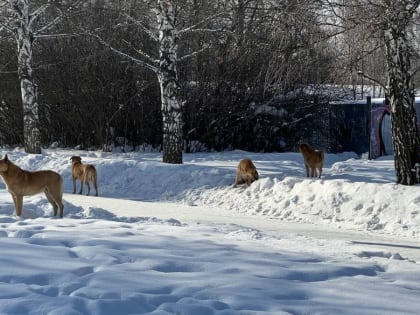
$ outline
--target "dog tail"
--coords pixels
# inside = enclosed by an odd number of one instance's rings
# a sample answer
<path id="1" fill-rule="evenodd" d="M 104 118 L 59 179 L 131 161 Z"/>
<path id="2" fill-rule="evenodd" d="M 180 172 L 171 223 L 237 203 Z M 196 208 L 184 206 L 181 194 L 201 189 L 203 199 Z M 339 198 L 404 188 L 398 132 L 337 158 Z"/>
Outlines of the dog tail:
<path id="1" fill-rule="evenodd" d="M 86 182 L 90 181 L 94 181 L 96 176 L 96 168 L 95 170 L 94 166 L 90 165 L 90 166 L 86 171 L 84 174 L 84 181 Z"/>

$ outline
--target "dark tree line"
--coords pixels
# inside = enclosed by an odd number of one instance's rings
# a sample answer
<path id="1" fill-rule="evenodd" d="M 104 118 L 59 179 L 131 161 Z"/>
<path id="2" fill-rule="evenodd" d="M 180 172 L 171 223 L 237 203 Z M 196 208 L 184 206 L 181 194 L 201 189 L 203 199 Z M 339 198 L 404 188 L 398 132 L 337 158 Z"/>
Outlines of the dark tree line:
<path id="1" fill-rule="evenodd" d="M 67 5 L 52 1 L 0 0 L 0 140 L 3 145 L 25 145 L 24 114 L 19 76 L 19 63 L 15 34 L 10 32 L 10 3 L 28 3 L 30 12 L 37 12 L 37 22 L 33 30 L 41 29 L 37 39 L 32 42 L 32 74 L 37 113 L 40 145 L 45 147 L 55 144 L 66 147 L 97 148 L 109 150 L 115 145 L 127 150 L 148 146 L 158 149 L 171 153 L 165 161 L 182 163 L 181 151 L 239 149 L 264 152 L 294 150 L 299 142 L 321 137 L 326 132 L 324 118 L 328 116 L 327 103 L 332 99 L 344 97 L 363 98 L 369 93 L 362 88 L 373 83 L 357 73 L 369 74 L 384 84 L 375 86 L 377 93 L 390 83 L 405 80 L 413 87 L 416 83 L 418 58 L 410 49 L 408 64 L 391 66 L 393 53 L 389 36 L 394 30 L 392 21 L 378 21 L 378 16 L 392 17 L 396 10 L 391 1 L 352 1 L 340 3 L 323 0 L 300 1 L 290 0 L 234 0 L 212 1 L 207 0 L 103 1 L 75 1 L 71 11 Z M 415 30 L 417 3 L 407 0 L 407 5 L 399 8 L 410 8 L 406 22 L 398 31 Z M 392 76 L 388 69 L 410 67 L 410 77 Z M 418 158 L 412 150 L 401 158 L 409 161 L 405 168 L 412 167 Z M 415 146 L 418 138 L 411 127 L 403 133 L 411 133 L 410 147 Z M 395 108 L 405 108 L 394 93 Z M 412 96 L 402 96 L 409 104 Z M 416 36 L 410 36 L 414 48 Z M 172 29 L 166 28 L 173 22 Z"/>
<path id="2" fill-rule="evenodd" d="M 197 147 L 221 150 L 231 147 L 265 151 L 280 150 L 295 145 L 291 142 L 280 146 L 290 131 L 281 132 L 282 117 L 254 113 L 257 106 L 267 102 L 280 109 L 282 103 L 273 103 L 277 93 L 286 94 L 309 82 L 316 82 L 320 74 L 314 66 L 307 70 L 305 65 L 297 65 L 296 61 L 309 64 L 313 61 L 327 64 L 331 56 L 324 56 L 322 51 L 307 53 L 302 49 L 304 56 L 290 56 L 288 61 L 278 59 L 283 52 L 276 50 L 281 49 L 292 55 L 296 44 L 307 48 L 311 42 L 301 34 L 305 26 L 303 22 L 287 38 L 283 38 L 282 32 L 299 19 L 301 8 L 286 3 L 279 7 L 268 6 L 264 1 L 224 1 L 220 2 L 204 1 L 179 1 L 176 6 L 179 29 L 185 30 L 179 43 L 178 56 L 194 54 L 191 58 L 178 60 L 180 89 L 180 99 L 184 104 L 183 109 L 185 150 L 197 150 Z M 158 59 L 156 45 L 146 33 L 146 29 L 153 29 L 156 17 L 146 4 L 142 5 L 134 1 L 97 1 L 81 6 L 71 15 L 55 26 L 53 33 L 65 35 L 38 40 L 33 43 L 33 73 L 39 105 L 41 141 L 43 147 L 57 141 L 62 146 L 109 148 L 110 141 L 121 143 L 123 137 L 131 147 L 148 144 L 158 148 L 162 145 L 162 118 L 160 112 L 160 90 L 153 74 L 145 68 L 112 52 L 109 48 L 87 32 L 98 35 L 110 45 L 133 56 L 139 51 L 146 52 L 153 58 Z M 1 55 L 1 98 L 5 106 L 1 109 L 19 120 L 22 114 L 19 103 L 19 88 L 16 84 L 17 64 L 15 42 L 3 35 Z M 24 144 L 23 133 L 19 122 L 8 133 L 8 128 L 2 128 L 1 136 L 4 144 Z M 273 72 L 273 63 L 283 64 L 284 69 Z M 285 23 L 279 14 L 289 16 L 290 24 Z M 283 78 L 281 87 L 276 84 L 281 71 Z M 313 29 L 315 16 L 309 22 Z M 324 80 L 327 75 L 327 67 L 323 72 Z M 267 120 L 272 121 L 272 126 L 267 126 Z M 303 97 L 293 96 L 297 100 Z"/>

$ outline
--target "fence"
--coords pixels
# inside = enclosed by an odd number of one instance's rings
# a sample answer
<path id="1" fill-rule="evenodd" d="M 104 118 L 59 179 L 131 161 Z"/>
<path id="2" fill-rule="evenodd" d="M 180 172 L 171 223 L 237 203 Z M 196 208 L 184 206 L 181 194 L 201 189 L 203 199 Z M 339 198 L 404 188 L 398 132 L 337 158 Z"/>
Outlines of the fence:
<path id="1" fill-rule="evenodd" d="M 327 152 L 333 153 L 337 153 L 349 151 L 359 154 L 368 153 L 370 158 L 375 158 L 380 156 L 393 154 L 391 126 L 389 111 L 388 107 L 384 105 L 384 98 L 378 98 L 372 99 L 369 97 L 365 100 L 353 100 L 330 103 L 328 123 L 329 127 Z M 418 122 L 420 122 L 420 97 L 415 97 L 415 106 Z"/>

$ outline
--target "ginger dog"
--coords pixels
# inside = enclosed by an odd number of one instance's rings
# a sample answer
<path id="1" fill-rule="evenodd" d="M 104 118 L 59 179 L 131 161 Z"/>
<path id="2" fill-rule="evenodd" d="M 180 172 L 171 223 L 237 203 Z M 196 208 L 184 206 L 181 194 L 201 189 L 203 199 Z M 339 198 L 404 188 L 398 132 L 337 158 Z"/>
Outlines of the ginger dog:
<path id="1" fill-rule="evenodd" d="M 53 171 L 49 170 L 34 171 L 34 172 L 24 170 L 12 163 L 6 154 L 4 158 L 0 160 L 0 174 L 6 186 L 6 188 L 11 195 L 15 206 L 16 214 L 22 216 L 23 196 L 29 196 L 44 192 L 48 200 L 51 204 L 53 206 L 54 216 L 56 216 L 59 209 L 61 219 L 63 216 L 62 189 L 63 181 L 61 175 Z"/>
<path id="2" fill-rule="evenodd" d="M 318 175 L 319 179 L 321 177 L 324 160 L 324 152 L 320 150 L 315 150 L 309 145 L 305 143 L 299 145 L 299 150 L 303 156 L 306 170 L 307 177 L 317 177 L 317 172 L 318 170 Z"/>
<path id="3" fill-rule="evenodd" d="M 253 163 L 250 159 L 244 159 L 242 160 L 241 160 L 237 168 L 236 177 L 234 187 L 238 185 L 246 183 L 248 186 L 259 178 L 259 175 L 254 164 Z"/>
<path id="4" fill-rule="evenodd" d="M 76 192 L 76 180 L 81 180 L 81 185 L 80 189 L 79 194 L 82 194 L 83 190 L 83 183 L 85 183 L 87 187 L 87 192 L 86 196 L 90 194 L 90 186 L 89 182 L 92 181 L 96 192 L 95 196 L 98 196 L 97 179 L 97 174 L 96 169 L 93 165 L 89 164 L 82 164 L 80 156 L 73 156 L 69 159 L 72 161 L 72 170 L 73 190 L 73 194 L 77 193 Z"/>

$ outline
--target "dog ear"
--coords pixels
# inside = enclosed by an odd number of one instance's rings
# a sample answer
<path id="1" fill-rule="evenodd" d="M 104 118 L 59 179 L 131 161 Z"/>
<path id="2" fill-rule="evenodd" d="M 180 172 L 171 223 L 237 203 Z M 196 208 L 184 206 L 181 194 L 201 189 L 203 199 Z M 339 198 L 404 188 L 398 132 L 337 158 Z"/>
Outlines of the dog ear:
<path id="1" fill-rule="evenodd" d="M 4 158 L 4 162 L 5 160 L 7 163 L 8 159 L 8 155 L 6 154 Z"/>

